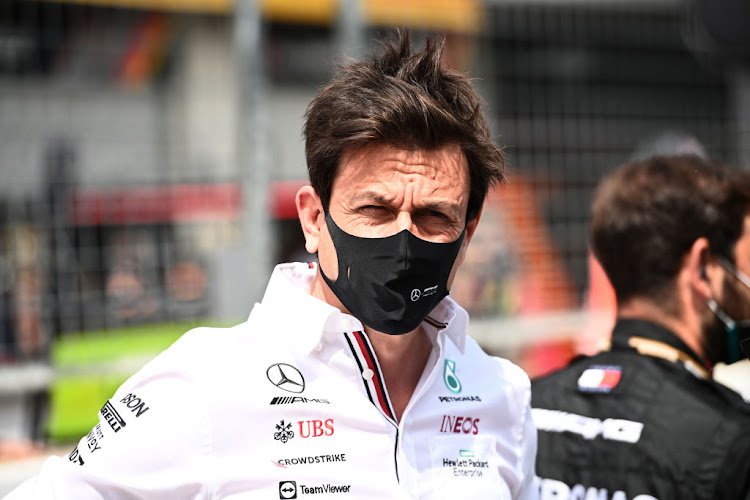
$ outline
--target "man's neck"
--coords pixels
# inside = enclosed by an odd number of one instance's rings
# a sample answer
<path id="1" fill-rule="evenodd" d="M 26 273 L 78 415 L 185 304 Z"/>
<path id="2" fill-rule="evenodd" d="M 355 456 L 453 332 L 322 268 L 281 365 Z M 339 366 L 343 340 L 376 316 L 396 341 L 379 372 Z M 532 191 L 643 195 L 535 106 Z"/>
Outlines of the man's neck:
<path id="1" fill-rule="evenodd" d="M 389 335 L 364 327 L 377 357 L 396 417 L 399 421 L 414 392 L 421 377 L 432 349 L 432 343 L 421 326 L 415 330 L 403 335 Z"/>
<path id="2" fill-rule="evenodd" d="M 705 350 L 700 340 L 701 336 L 700 324 L 686 317 L 676 316 L 667 314 L 662 307 L 650 301 L 636 298 L 629 301 L 626 304 L 618 305 L 618 319 L 640 319 L 650 321 L 663 327 L 669 330 L 679 338 L 698 356 L 702 359 L 705 357 Z"/>

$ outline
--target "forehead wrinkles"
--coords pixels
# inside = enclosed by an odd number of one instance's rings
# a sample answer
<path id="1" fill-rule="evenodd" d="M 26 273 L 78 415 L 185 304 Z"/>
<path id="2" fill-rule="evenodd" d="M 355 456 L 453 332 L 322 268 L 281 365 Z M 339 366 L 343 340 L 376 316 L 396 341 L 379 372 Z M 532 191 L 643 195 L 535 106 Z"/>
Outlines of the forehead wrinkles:
<path id="1" fill-rule="evenodd" d="M 341 168 L 337 177 L 354 177 L 354 181 L 369 182 L 367 181 L 385 182 L 406 177 L 408 182 L 415 182 L 424 180 L 439 181 L 443 187 L 464 187 L 463 184 L 468 184 L 468 166 L 459 145 L 447 144 L 436 150 L 423 151 L 419 150 L 411 151 L 404 150 L 388 145 L 372 144 L 349 152 L 342 155 Z M 353 170 L 357 171 L 355 176 Z"/>

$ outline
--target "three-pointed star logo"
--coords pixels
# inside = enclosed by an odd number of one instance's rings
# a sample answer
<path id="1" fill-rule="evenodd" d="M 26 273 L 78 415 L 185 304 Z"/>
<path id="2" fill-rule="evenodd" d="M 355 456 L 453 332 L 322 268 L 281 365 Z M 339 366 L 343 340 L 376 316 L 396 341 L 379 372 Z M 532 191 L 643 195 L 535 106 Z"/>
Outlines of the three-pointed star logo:
<path id="1" fill-rule="evenodd" d="M 299 370 L 295 367 L 291 365 L 283 363 L 277 363 L 270 366 L 267 370 L 267 377 L 272 384 L 278 388 L 289 392 L 298 393 L 302 393 L 305 388 L 305 383 L 304 378 Z"/>
<path id="2" fill-rule="evenodd" d="M 418 301 L 421 296 L 421 291 L 418 289 L 413 289 L 411 293 L 411 300 L 414 301 Z"/>

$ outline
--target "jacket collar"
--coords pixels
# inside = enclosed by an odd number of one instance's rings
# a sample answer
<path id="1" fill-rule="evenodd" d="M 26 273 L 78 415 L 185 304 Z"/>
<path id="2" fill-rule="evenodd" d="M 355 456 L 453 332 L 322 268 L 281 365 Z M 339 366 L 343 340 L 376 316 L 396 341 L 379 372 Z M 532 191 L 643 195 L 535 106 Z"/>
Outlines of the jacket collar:
<path id="1" fill-rule="evenodd" d="M 324 333 L 339 334 L 343 332 L 363 331 L 363 324 L 354 317 L 310 295 L 308 291 L 318 271 L 316 264 L 300 263 L 286 263 L 275 267 L 263 298 L 257 309 L 260 314 L 266 312 L 274 317 L 267 318 L 270 323 L 278 326 L 278 331 L 273 334 L 279 341 L 288 342 L 301 356 L 310 352 L 324 339 Z M 447 337 L 464 353 L 468 323 L 468 315 L 465 310 L 447 296 L 432 311 L 424 323 L 434 327 L 439 341 Z"/>
<path id="2" fill-rule="evenodd" d="M 268 325 L 273 325 L 276 330 L 273 335 L 274 341 L 287 345 L 300 355 L 307 355 L 320 343 L 326 331 L 341 332 L 347 324 L 341 316 L 346 316 L 336 308 L 312 296 L 308 292 L 317 271 L 315 267 L 307 263 L 289 263 L 276 265 L 259 308 Z M 350 328 L 356 328 L 355 324 Z"/>
<path id="3" fill-rule="evenodd" d="M 444 338 L 450 339 L 456 346 L 462 354 L 464 353 L 469 319 L 468 314 L 465 310 L 449 297 L 446 297 L 432 310 L 424 322 L 438 329 L 437 337 L 439 342 Z"/>
<path id="4" fill-rule="evenodd" d="M 668 345 L 684 353 L 697 361 L 703 360 L 683 341 L 674 333 L 665 327 L 650 321 L 641 319 L 618 319 L 614 327 L 612 334 L 612 348 L 628 348 L 628 342 L 631 337 L 639 337 L 651 339 Z"/>

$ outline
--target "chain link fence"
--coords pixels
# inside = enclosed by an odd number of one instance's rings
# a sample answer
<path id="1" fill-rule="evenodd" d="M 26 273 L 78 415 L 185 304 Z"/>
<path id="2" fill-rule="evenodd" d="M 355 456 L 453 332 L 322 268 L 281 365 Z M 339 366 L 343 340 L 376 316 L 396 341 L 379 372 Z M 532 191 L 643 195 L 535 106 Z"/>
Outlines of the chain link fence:
<path id="1" fill-rule="evenodd" d="M 710 156 L 731 163 L 741 162 L 742 124 L 748 120 L 734 104 L 746 91 L 741 79 L 700 62 L 686 47 L 683 6 L 672 2 L 507 2 L 443 1 L 439 11 L 411 1 L 392 11 L 382 1 L 304 2 L 248 2 L 235 9 L 227 2 L 175 2 L 171 10 L 149 9 L 149 2 L 68 2 L 9 0 L 0 3 L 0 308 L 0 375 L 35 361 L 66 374 L 92 376 L 81 365 L 107 367 L 130 352 L 138 363 L 168 344 L 192 324 L 240 322 L 260 295 L 274 263 L 307 258 L 293 204 L 293 194 L 306 177 L 301 131 L 305 105 L 343 57 L 366 53 L 395 25 L 411 26 L 417 40 L 424 33 L 448 33 L 444 64 L 471 73 L 484 96 L 492 126 L 510 161 L 510 183 L 490 195 L 484 217 L 452 295 L 478 319 L 485 344 L 522 362 L 520 346 L 554 332 L 548 331 L 498 344 L 492 320 L 560 313 L 570 334 L 583 327 L 587 316 L 569 316 L 585 305 L 589 281 L 587 239 L 588 210 L 593 188 L 605 172 L 673 134 L 690 134 Z M 52 404 L 64 404 L 59 379 L 41 377 L 26 390 L 17 381 L 33 379 L 9 375 L 1 380 L 0 410 L 10 408 L 19 394 L 43 394 L 34 414 L 44 414 L 45 393 L 52 382 Z M 102 402 L 137 362 L 88 392 Z M 32 433 L 38 437 L 51 431 L 39 417 Z M 51 416 L 62 437 L 66 423 Z"/>

